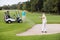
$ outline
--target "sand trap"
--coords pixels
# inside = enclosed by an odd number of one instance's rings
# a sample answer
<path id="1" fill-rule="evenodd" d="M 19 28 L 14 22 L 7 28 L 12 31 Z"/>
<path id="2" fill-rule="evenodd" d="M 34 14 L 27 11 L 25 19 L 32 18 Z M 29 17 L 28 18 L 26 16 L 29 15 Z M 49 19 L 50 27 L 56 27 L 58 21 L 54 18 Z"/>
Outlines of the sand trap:
<path id="1" fill-rule="evenodd" d="M 42 26 L 42 24 L 38 24 L 36 25 L 35 25 L 30 29 L 22 33 L 16 34 L 18 36 L 25 36 L 38 35 L 44 35 L 51 34 L 60 33 L 60 24 L 47 24 L 46 28 L 47 26 L 47 33 L 43 33 L 41 32 Z"/>

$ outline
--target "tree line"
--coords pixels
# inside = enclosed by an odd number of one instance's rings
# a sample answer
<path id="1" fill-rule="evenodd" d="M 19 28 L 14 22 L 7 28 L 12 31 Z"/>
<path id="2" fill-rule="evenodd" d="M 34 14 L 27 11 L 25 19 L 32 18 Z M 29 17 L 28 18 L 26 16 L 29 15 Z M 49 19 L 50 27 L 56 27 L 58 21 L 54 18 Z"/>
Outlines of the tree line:
<path id="1" fill-rule="evenodd" d="M 38 12 L 36 11 L 41 12 L 47 12 L 52 13 L 56 13 L 60 14 L 60 0 L 29 0 L 31 1 L 23 2 L 24 3 L 19 2 L 18 4 L 14 4 L 10 6 L 11 5 L 5 5 L 1 7 L 0 6 L 0 10 L 3 9 L 14 9 L 25 10 L 33 12 Z"/>

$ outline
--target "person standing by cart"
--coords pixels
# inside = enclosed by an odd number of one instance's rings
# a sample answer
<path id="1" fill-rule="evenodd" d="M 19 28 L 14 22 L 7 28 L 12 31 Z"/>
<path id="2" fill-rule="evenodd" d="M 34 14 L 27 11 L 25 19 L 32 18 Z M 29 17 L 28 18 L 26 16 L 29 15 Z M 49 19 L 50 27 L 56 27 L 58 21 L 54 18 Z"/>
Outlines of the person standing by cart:
<path id="1" fill-rule="evenodd" d="M 26 10 L 22 11 L 22 21 L 25 22 L 26 20 L 26 11 L 24 11 Z"/>

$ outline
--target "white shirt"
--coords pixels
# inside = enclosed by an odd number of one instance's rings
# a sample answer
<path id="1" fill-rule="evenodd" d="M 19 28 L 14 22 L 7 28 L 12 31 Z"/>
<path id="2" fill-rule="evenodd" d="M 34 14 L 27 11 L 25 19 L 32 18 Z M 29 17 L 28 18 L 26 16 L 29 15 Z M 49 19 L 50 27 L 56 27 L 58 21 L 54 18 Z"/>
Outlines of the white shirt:
<path id="1" fill-rule="evenodd" d="M 45 14 L 43 14 L 42 19 L 43 24 L 44 23 L 47 22 Z"/>

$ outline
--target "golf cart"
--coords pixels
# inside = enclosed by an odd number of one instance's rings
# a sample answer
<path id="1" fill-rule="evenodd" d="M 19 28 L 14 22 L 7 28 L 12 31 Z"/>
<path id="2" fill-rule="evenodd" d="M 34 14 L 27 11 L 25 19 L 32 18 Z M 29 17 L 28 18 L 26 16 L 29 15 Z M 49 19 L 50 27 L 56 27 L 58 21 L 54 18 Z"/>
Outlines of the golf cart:
<path id="1" fill-rule="evenodd" d="M 16 17 L 16 19 L 15 19 L 11 17 L 10 18 L 9 11 L 7 11 L 6 13 L 5 11 L 5 15 L 4 19 L 5 17 L 5 22 L 8 23 L 17 22 L 18 23 L 22 23 L 22 19 L 20 17 Z"/>

